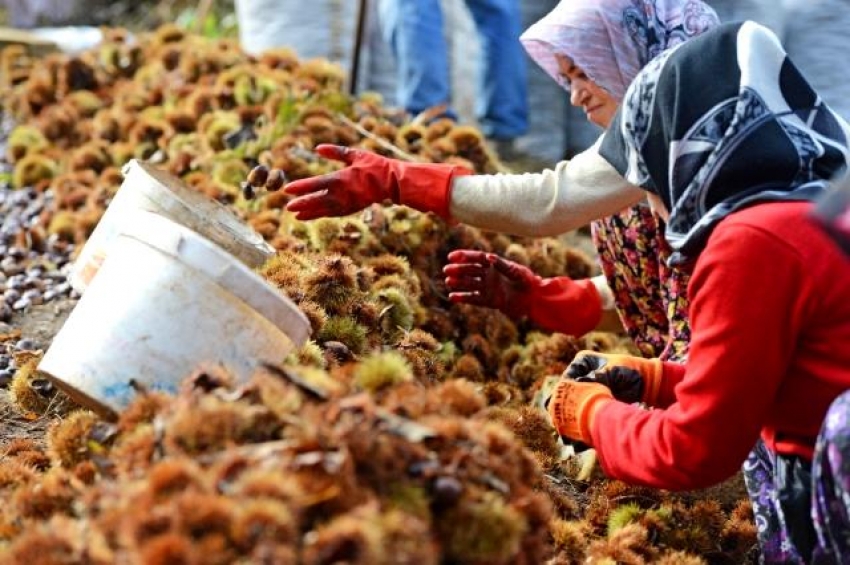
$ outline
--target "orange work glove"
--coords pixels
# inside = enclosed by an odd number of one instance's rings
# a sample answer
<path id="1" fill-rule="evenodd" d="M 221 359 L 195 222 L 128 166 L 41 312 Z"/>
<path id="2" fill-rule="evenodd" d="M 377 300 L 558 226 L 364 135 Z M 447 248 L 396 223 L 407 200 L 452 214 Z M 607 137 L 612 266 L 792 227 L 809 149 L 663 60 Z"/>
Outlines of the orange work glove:
<path id="1" fill-rule="evenodd" d="M 616 399 L 627 403 L 642 402 L 653 407 L 657 401 L 663 377 L 663 365 L 660 359 L 649 359 L 620 354 L 607 354 L 586 350 L 578 353 L 565 372 L 567 376 L 582 382 L 593 382 L 602 384 L 608 387 Z"/>
<path id="2" fill-rule="evenodd" d="M 450 300 L 457 303 L 465 303 L 497 309 L 513 319 L 526 317 L 543 329 L 578 336 L 593 330 L 600 321 L 602 314 L 601 298 L 596 288 L 589 279 L 573 280 L 567 277 L 542 278 L 525 266 L 505 259 L 494 254 L 475 250 L 464 249 L 452 251 L 448 256 L 449 262 L 443 269 Z"/>
<path id="3" fill-rule="evenodd" d="M 605 403 L 615 400 L 609 387 L 593 382 L 581 382 L 563 378 L 556 386 L 548 402 L 547 408 L 553 425 L 562 438 L 587 445 L 592 447 L 591 429 L 597 412 Z"/>
<path id="4" fill-rule="evenodd" d="M 325 144 L 316 147 L 316 153 L 328 159 L 342 161 L 347 167 L 334 172 L 289 183 L 284 189 L 285 193 L 298 197 L 287 203 L 286 210 L 296 213 L 296 219 L 307 220 L 329 216 L 343 216 L 355 213 L 373 204 L 387 200 L 425 212 L 432 212 L 448 220 L 452 180 L 455 176 L 471 174 L 468 169 L 454 165 L 405 162 L 388 158 L 365 150 Z"/>

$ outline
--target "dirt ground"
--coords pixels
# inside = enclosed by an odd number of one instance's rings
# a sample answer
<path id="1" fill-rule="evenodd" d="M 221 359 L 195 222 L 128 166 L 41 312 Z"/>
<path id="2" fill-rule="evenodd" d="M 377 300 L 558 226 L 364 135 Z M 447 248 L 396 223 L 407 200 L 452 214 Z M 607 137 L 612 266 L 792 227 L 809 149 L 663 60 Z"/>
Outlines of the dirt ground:
<path id="1" fill-rule="evenodd" d="M 22 337 L 34 339 L 40 346 L 45 352 L 78 300 L 66 298 L 53 301 L 49 303 L 36 306 L 16 315 L 9 324 L 0 323 L 0 334 L 6 334 L 19 329 Z M 29 438 L 39 441 L 43 440 L 44 432 L 55 413 L 49 409 L 44 415 L 24 413 L 11 401 L 8 388 L 0 388 L 0 447 L 17 438 Z"/>

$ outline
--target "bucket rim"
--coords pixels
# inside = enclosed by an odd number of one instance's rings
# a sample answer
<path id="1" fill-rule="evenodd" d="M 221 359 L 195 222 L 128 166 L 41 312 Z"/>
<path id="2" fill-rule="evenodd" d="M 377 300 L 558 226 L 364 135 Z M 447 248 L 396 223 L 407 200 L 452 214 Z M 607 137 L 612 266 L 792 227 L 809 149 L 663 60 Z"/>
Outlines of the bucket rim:
<path id="1" fill-rule="evenodd" d="M 131 159 L 123 165 L 121 170 L 123 178 L 122 187 L 140 174 L 145 178 L 138 179 L 140 191 L 148 194 L 147 198 L 151 198 L 150 189 L 155 188 L 159 194 L 164 194 L 172 203 L 179 203 L 180 207 L 199 221 L 209 220 L 208 214 L 220 213 L 224 217 L 218 220 L 219 228 L 235 238 L 237 252 L 229 251 L 245 262 L 249 255 L 255 260 L 261 255 L 267 258 L 275 254 L 275 249 L 257 232 L 238 218 L 234 211 L 220 202 L 206 196 L 194 189 L 182 179 L 150 163 L 136 159 Z M 186 221 L 177 222 L 187 226 Z M 207 208 L 199 211 L 199 206 Z M 159 205 L 165 205 L 161 199 Z M 204 236 L 213 241 L 212 237 Z M 225 246 L 217 243 L 221 248 Z"/>
<path id="2" fill-rule="evenodd" d="M 311 332 L 311 326 L 307 317 L 289 297 L 216 243 L 187 227 L 155 212 L 138 210 L 130 214 L 127 223 L 117 237 L 129 238 L 169 255 L 203 274 L 243 301 L 287 335 L 296 347 L 301 347 L 307 340 Z"/>

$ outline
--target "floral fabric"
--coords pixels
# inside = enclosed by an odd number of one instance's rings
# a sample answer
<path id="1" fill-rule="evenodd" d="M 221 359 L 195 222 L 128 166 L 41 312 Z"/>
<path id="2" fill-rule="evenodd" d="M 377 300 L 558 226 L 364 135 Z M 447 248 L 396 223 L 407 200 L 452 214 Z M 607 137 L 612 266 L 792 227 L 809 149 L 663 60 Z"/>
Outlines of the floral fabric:
<path id="1" fill-rule="evenodd" d="M 816 563 L 850 563 L 850 392 L 845 392 L 834 401 L 827 414 L 816 444 L 812 468 L 813 488 L 813 504 L 812 515 L 817 542 L 812 561 Z"/>
<path id="2" fill-rule="evenodd" d="M 663 222 L 645 205 L 638 205 L 619 214 L 594 222 L 590 227 L 603 272 L 613 293 L 616 307 L 624 328 L 643 356 L 684 363 L 687 358 L 690 336 L 687 293 L 688 274 L 667 264 L 671 251 L 664 238 Z"/>
<path id="3" fill-rule="evenodd" d="M 743 473 L 747 489 L 752 505 L 761 553 L 760 563 L 782 563 L 804 565 L 806 562 L 801 555 L 800 551 L 791 539 L 791 529 L 789 525 L 789 518 L 779 499 L 779 490 L 777 486 L 776 457 L 760 440 L 743 465 Z"/>
<path id="4" fill-rule="evenodd" d="M 806 485 L 811 503 L 809 514 L 801 519 L 790 511 L 787 504 L 788 496 L 783 493 L 782 472 L 777 472 L 782 463 L 781 458 L 769 450 L 759 441 L 743 466 L 744 477 L 752 503 L 761 551 L 762 563 L 819 564 L 837 564 L 850 563 L 850 392 L 845 392 L 834 401 L 829 409 L 816 442 L 815 452 L 810 471 L 810 482 Z M 811 541 L 812 548 L 801 548 L 798 540 Z"/>

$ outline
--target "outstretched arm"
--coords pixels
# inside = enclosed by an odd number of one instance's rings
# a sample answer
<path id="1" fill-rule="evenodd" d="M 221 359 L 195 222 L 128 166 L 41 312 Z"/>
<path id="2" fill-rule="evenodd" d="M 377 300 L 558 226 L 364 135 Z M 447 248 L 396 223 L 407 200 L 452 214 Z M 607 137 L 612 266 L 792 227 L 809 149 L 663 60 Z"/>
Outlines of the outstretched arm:
<path id="1" fill-rule="evenodd" d="M 592 221 L 621 211 L 645 198 L 645 191 L 629 183 L 605 160 L 597 152 L 598 143 L 570 160 L 560 162 L 555 168 L 532 174 L 477 175 L 457 177 L 453 180 L 450 204 L 450 212 L 453 219 L 479 228 L 517 235 L 537 237 L 558 235 L 578 228 Z"/>
<path id="2" fill-rule="evenodd" d="M 335 172 L 292 182 L 284 190 L 295 198 L 286 206 L 300 220 L 352 214 L 375 202 L 390 201 L 484 229 L 519 235 L 536 236 L 558 235 L 585 225 L 591 221 L 620 211 L 644 198 L 644 191 L 628 183 L 596 152 L 598 144 L 570 160 L 559 163 L 554 169 L 535 174 L 470 175 L 468 171 L 453 165 L 422 163 L 407 163 L 383 157 L 365 150 L 326 145 L 318 146 L 317 153 L 326 158 L 342 161 L 347 167 Z"/>
<path id="3" fill-rule="evenodd" d="M 573 280 L 566 276 L 546 278 L 537 275 L 526 266 L 505 259 L 495 254 L 470 249 L 452 251 L 448 256 L 449 263 L 443 269 L 450 299 L 454 302 L 471 304 L 498 309 L 516 321 L 526 317 L 543 329 L 579 336 L 593 330 L 601 320 L 603 309 L 603 299 L 593 279 Z"/>

